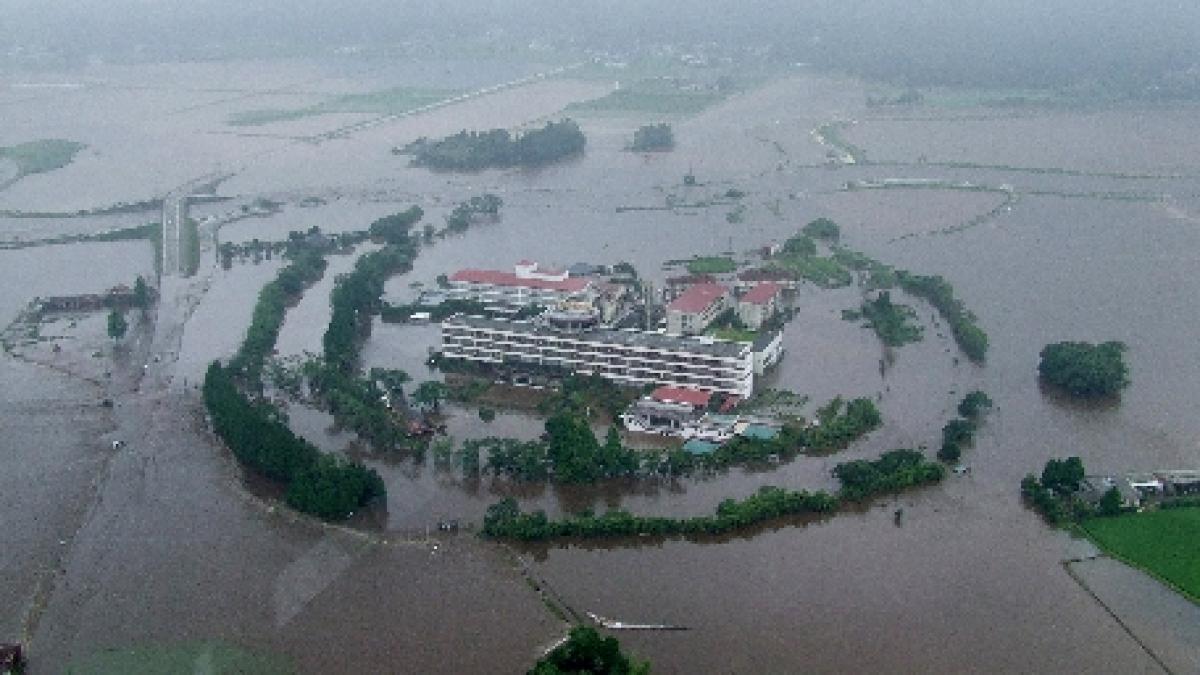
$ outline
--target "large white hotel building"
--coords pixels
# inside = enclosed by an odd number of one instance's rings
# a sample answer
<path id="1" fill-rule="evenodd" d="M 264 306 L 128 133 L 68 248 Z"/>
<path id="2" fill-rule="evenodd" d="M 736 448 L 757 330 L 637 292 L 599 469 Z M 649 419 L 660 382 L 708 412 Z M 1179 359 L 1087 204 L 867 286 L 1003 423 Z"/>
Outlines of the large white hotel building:
<path id="1" fill-rule="evenodd" d="M 442 348 L 444 357 L 515 367 L 556 367 L 587 375 L 595 374 L 620 384 L 638 386 L 649 384 L 726 393 L 745 397 L 752 394 L 755 374 L 755 353 L 752 344 L 629 330 L 610 330 L 591 327 L 585 330 L 554 326 L 553 314 L 536 322 L 509 321 L 457 315 L 442 322 Z M 778 338 L 772 346 L 778 350 Z"/>

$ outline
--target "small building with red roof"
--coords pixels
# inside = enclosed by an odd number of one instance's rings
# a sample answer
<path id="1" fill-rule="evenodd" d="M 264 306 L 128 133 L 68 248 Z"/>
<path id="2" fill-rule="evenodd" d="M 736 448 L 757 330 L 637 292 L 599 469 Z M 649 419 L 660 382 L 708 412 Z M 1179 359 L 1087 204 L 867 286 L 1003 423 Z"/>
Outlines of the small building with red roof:
<path id="1" fill-rule="evenodd" d="M 650 397 L 654 400 L 665 403 L 685 404 L 695 408 L 706 408 L 709 404 L 712 394 L 708 391 L 667 386 L 660 386 L 651 392 Z"/>
<path id="2" fill-rule="evenodd" d="M 701 334 L 715 319 L 732 306 L 732 297 L 730 289 L 723 285 L 712 283 L 701 283 L 690 287 L 666 306 L 667 324 L 667 332 L 671 334 L 686 335 Z"/>
<path id="3" fill-rule="evenodd" d="M 748 328 L 752 330 L 757 330 L 778 311 L 783 289 L 782 285 L 772 282 L 763 282 L 755 285 L 740 298 L 737 303 L 737 314 L 740 321 Z"/>

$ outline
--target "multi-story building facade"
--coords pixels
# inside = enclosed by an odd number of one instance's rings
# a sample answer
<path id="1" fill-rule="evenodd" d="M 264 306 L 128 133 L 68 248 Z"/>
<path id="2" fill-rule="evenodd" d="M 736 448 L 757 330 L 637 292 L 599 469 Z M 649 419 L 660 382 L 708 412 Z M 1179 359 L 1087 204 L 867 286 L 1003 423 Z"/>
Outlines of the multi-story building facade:
<path id="1" fill-rule="evenodd" d="M 729 288 L 720 284 L 704 283 L 693 285 L 666 306 L 667 332 L 676 335 L 694 335 L 702 333 L 715 319 L 732 306 L 732 296 Z"/>
<path id="2" fill-rule="evenodd" d="M 506 366 L 516 369 L 546 367 L 562 369 L 585 375 L 598 375 L 619 384 L 630 386 L 657 385 L 749 396 L 754 385 L 754 352 L 751 344 L 637 331 L 595 329 L 573 332 L 558 330 L 546 323 L 496 320 L 458 315 L 442 323 L 442 349 L 445 357 Z"/>
<path id="3" fill-rule="evenodd" d="M 764 282 L 756 285 L 746 292 L 737 302 L 737 314 L 743 325 L 752 330 L 757 330 L 778 311 L 779 301 L 783 290 L 780 285 L 770 282 Z"/>

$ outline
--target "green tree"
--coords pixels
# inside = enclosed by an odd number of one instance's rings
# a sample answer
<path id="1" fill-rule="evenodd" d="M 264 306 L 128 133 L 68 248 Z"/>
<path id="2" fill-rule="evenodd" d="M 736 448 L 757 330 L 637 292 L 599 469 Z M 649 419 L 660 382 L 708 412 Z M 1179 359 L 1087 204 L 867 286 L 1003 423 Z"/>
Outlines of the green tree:
<path id="1" fill-rule="evenodd" d="M 128 328 L 128 324 L 123 313 L 115 309 L 110 310 L 107 321 L 107 332 L 109 337 L 115 341 L 119 341 L 126 335 Z"/>
<path id="2" fill-rule="evenodd" d="M 637 663 L 621 652 L 619 643 L 615 638 L 603 636 L 594 629 L 586 626 L 576 626 L 571 630 L 567 641 L 553 650 L 537 662 L 529 672 L 532 675 L 563 675 L 567 674 L 608 675 L 646 675 L 650 672 L 648 663 Z"/>
<path id="3" fill-rule="evenodd" d="M 827 218 L 818 218 L 808 223 L 802 230 L 804 234 L 817 239 L 823 239 L 835 242 L 839 240 L 840 236 L 840 228 L 835 222 Z"/>
<path id="4" fill-rule="evenodd" d="M 549 417 L 545 424 L 548 454 L 558 478 L 566 482 L 585 483 L 595 481 L 603 474 L 598 461 L 600 446 L 586 419 L 569 411 L 563 411 Z"/>
<path id="5" fill-rule="evenodd" d="M 144 310 L 149 306 L 150 299 L 148 286 L 144 278 L 140 274 L 136 278 L 133 291 L 133 302 L 135 306 Z"/>
<path id="6" fill-rule="evenodd" d="M 1073 492 L 1078 490 L 1079 486 L 1085 475 L 1085 470 L 1079 457 L 1072 456 L 1064 460 L 1052 459 L 1047 461 L 1042 472 L 1041 483 L 1043 487 L 1064 494 Z"/>
<path id="7" fill-rule="evenodd" d="M 963 417 L 972 420 L 974 420 L 982 414 L 984 410 L 991 408 L 993 404 L 992 400 L 983 391 L 975 390 L 966 395 L 959 405 L 957 411 Z"/>
<path id="8" fill-rule="evenodd" d="M 1098 505 L 1098 513 L 1102 516 L 1115 516 L 1120 514 L 1123 506 L 1123 500 L 1118 489 L 1114 486 L 1109 488 L 1102 496 Z"/>
<path id="9" fill-rule="evenodd" d="M 675 143 L 671 126 L 666 123 L 645 125 L 636 130 L 630 149 L 634 151 L 644 152 L 668 150 L 672 149 Z"/>
<path id="10" fill-rule="evenodd" d="M 444 383 L 433 380 L 428 380 L 419 384 L 413 394 L 413 400 L 423 405 L 428 405 L 434 408 L 435 411 L 440 409 L 440 403 L 447 397 L 448 389 Z"/>

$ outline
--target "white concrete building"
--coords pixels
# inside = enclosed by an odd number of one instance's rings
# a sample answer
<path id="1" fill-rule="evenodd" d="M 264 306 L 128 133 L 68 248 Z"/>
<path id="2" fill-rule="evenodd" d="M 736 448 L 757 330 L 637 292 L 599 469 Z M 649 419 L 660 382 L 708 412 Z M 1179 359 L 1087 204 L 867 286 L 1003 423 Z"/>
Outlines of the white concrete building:
<path id="1" fill-rule="evenodd" d="M 489 319 L 458 315 L 442 323 L 442 349 L 445 357 L 499 365 L 516 369 L 546 367 L 560 368 L 584 375 L 598 375 L 622 385 L 639 386 L 650 384 L 733 394 L 745 397 L 752 394 L 754 382 L 754 353 L 751 343 L 721 341 L 708 338 L 692 338 L 631 330 L 610 330 L 598 329 L 575 332 L 554 330 L 543 323 Z"/>

